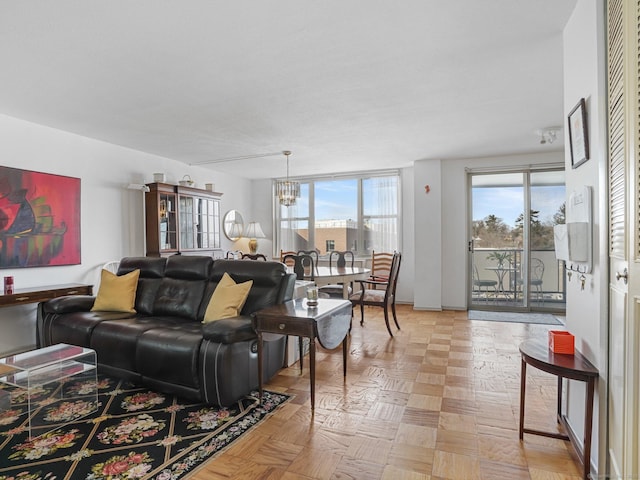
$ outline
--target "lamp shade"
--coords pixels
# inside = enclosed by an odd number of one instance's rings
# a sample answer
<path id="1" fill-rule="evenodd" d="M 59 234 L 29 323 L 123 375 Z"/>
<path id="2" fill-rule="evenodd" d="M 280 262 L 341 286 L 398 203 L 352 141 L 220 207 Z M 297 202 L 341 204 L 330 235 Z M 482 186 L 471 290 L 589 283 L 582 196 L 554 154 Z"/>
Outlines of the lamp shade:
<path id="1" fill-rule="evenodd" d="M 247 238 L 266 238 L 266 236 L 262 230 L 259 222 L 250 222 L 247 226 L 244 231 L 244 236 Z"/>
<path id="2" fill-rule="evenodd" d="M 241 223 L 235 222 L 230 225 L 232 226 L 231 227 L 229 233 L 229 237 L 234 238 L 238 238 L 242 236 L 244 232 L 243 224 Z"/>

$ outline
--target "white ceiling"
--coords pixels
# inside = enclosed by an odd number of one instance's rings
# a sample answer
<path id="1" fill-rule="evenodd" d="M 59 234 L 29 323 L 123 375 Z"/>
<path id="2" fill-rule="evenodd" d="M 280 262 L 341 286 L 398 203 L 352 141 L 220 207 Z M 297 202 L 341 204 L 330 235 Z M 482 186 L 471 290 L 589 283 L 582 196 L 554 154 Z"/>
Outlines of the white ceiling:
<path id="1" fill-rule="evenodd" d="M 547 151 L 564 147 L 562 139 L 542 146 L 535 130 L 563 124 L 562 30 L 574 7 L 576 0 L 97 0 L 0 0 L 0 113 L 166 157 L 190 164 L 233 157 L 251 156 L 291 149 L 291 176 L 410 166 L 416 160 L 431 158 L 449 159 Z M 285 175 L 284 155 L 208 164 L 210 168 L 250 178 L 276 177 Z"/>

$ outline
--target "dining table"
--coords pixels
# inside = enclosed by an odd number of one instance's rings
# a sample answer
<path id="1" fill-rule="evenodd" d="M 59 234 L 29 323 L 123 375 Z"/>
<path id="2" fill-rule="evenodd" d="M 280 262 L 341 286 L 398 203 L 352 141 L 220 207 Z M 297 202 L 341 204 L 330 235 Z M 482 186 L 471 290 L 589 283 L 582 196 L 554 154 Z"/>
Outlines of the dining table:
<path id="1" fill-rule="evenodd" d="M 349 284 L 354 281 L 361 280 L 368 278 L 372 270 L 364 267 L 353 267 L 347 266 L 343 267 L 331 266 L 316 266 L 314 274 L 309 273 L 304 275 L 304 280 L 314 280 L 316 285 L 320 286 L 336 284 L 341 284 L 343 288 L 343 299 L 349 299 Z M 289 272 L 293 272 L 293 267 L 288 267 Z"/>

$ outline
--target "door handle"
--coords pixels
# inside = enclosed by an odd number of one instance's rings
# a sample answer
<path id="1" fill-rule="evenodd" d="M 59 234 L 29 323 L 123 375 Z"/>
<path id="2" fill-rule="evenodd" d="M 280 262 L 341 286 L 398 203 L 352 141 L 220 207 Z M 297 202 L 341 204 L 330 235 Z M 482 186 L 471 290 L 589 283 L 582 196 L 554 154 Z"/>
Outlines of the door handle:
<path id="1" fill-rule="evenodd" d="M 473 240 L 470 240 L 468 243 L 468 251 L 471 253 L 475 252 L 474 251 L 474 244 Z"/>
<path id="2" fill-rule="evenodd" d="M 628 269 L 625 267 L 622 273 L 618 272 L 616 272 L 616 280 L 618 281 L 623 278 L 625 286 L 628 282 Z"/>

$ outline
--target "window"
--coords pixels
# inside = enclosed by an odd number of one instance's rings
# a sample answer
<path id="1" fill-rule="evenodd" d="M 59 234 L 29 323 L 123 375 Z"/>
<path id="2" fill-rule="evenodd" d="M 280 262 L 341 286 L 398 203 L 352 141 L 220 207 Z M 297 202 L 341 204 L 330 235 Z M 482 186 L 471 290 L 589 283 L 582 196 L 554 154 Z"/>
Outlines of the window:
<path id="1" fill-rule="evenodd" d="M 362 256 L 369 256 L 372 250 L 389 251 L 398 250 L 400 225 L 400 180 L 397 172 L 388 173 L 381 175 L 365 175 L 332 179 L 320 178 L 298 180 L 301 184 L 301 196 L 294 206 L 286 207 L 279 205 L 276 198 L 276 240 L 274 244 L 275 252 L 317 249 L 322 256 L 333 250 L 350 250 Z"/>

